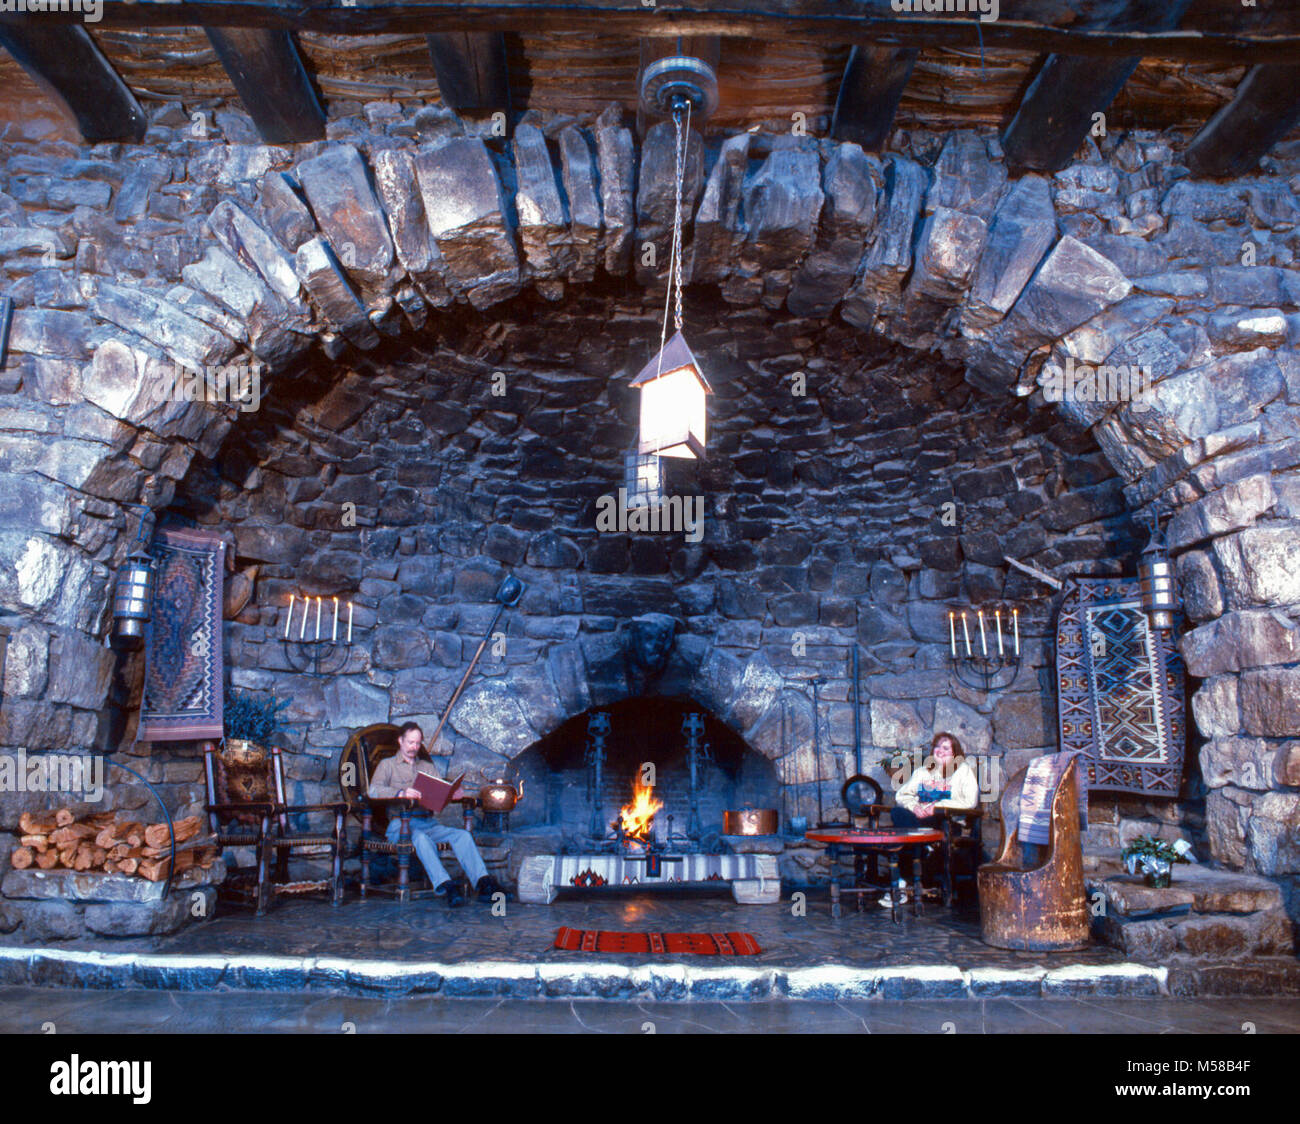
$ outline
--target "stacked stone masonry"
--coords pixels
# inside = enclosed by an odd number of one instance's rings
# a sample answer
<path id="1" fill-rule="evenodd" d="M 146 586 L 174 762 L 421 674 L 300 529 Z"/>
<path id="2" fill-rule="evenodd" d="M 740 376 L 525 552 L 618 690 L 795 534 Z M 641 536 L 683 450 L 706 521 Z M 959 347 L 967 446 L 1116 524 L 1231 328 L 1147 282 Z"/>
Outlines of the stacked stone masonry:
<path id="1" fill-rule="evenodd" d="M 652 691 L 690 695 L 740 732 L 806 801 L 816 780 L 843 777 L 853 741 L 846 654 L 856 637 L 863 649 L 864 740 L 874 756 L 948 728 L 1009 772 L 1055 744 L 1049 591 L 1005 564 L 1006 553 L 1056 575 L 1130 572 L 1142 539 L 1132 517 L 1157 502 L 1176 510 L 1169 531 L 1190 628 L 1184 639 L 1200 759 L 1179 802 L 1095 801 L 1092 844 L 1111 848 L 1144 831 L 1189 835 L 1221 865 L 1274 879 L 1292 918 L 1300 914 L 1300 533 L 1300 152 L 1282 145 L 1251 179 L 1193 183 L 1166 137 L 1111 136 L 1056 176 L 1008 178 L 992 136 L 911 134 L 884 158 L 813 137 L 696 138 L 687 167 L 688 333 L 715 386 L 709 459 L 677 480 L 707 503 L 705 538 L 595 533 L 595 501 L 615 489 L 637 409 L 625 383 L 656 346 L 673 204 L 671 131 L 653 128 L 640 145 L 613 111 L 592 122 L 530 118 L 504 139 L 435 108 L 374 107 L 330 122 L 327 141 L 279 148 L 195 133 L 183 106 L 155 108 L 145 146 L 10 145 L 0 181 L 0 247 L 15 308 L 0 388 L 0 607 L 9 630 L 0 747 L 124 748 L 178 810 L 203 798 L 197 746 L 136 747 L 121 704 L 138 697 L 139 661 L 120 682 L 104 638 L 110 577 L 125 555 L 137 505 L 231 531 L 237 565 L 257 589 L 226 626 L 231 683 L 290 697 L 289 772 L 297 797 L 332 799 L 338 750 L 352 726 L 439 711 L 492 613 L 491 592 L 505 567 L 529 583 L 502 657 L 486 661 L 451 723 L 457 761 L 495 770 L 573 713 L 635 693 L 622 652 L 627 621 L 651 611 L 676 620 L 674 655 Z M 1026 659 L 1015 684 L 988 695 L 953 687 L 946 665 L 949 605 L 1020 604 Z M 276 641 L 290 590 L 353 598 L 364 636 L 343 675 L 306 682 L 291 675 Z M 264 403 L 256 412 L 156 397 L 175 366 L 258 365 Z M 1143 402 L 1049 401 L 1052 369 L 1141 366 L 1155 384 Z M 823 760 L 813 760 L 802 681 L 819 670 L 830 677 Z M 795 711 L 798 751 L 786 755 L 776 732 L 782 694 Z M 12 832 L 31 795 L 0 793 L 0 832 Z M 128 806 L 144 794 L 119 784 L 112 798 Z"/>

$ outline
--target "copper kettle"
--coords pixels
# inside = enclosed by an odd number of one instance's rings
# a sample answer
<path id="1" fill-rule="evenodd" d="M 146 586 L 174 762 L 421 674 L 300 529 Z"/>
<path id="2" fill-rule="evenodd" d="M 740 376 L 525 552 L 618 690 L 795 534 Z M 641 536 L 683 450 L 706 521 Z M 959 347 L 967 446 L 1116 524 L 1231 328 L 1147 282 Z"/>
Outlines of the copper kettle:
<path id="1" fill-rule="evenodd" d="M 480 809 L 486 812 L 511 812 L 523 795 L 522 780 L 518 788 L 512 783 L 501 778 L 493 781 L 484 781 L 479 789 L 478 800 Z"/>

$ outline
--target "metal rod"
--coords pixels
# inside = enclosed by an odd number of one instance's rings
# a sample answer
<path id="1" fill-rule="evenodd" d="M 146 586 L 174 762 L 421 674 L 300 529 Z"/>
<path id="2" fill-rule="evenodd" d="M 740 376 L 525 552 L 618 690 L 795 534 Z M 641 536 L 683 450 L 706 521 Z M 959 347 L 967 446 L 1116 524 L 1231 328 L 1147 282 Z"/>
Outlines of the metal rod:
<path id="1" fill-rule="evenodd" d="M 823 807 L 820 750 L 819 699 L 819 687 L 826 681 L 822 676 L 812 678 L 813 697 L 814 755 L 814 766 L 816 777 L 818 817 L 818 826 L 821 826 L 824 820 Z"/>
<path id="2" fill-rule="evenodd" d="M 859 650 L 855 641 L 853 648 L 852 657 L 854 724 L 854 748 L 855 774 L 862 774 L 860 702 Z"/>

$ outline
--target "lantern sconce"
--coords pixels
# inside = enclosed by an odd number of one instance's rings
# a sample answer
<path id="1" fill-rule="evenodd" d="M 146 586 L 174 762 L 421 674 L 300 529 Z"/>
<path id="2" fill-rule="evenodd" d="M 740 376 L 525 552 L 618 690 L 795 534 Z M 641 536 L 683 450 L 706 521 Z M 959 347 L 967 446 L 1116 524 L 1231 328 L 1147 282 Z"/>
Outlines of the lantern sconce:
<path id="1" fill-rule="evenodd" d="M 655 454 L 641 454 L 634 445 L 624 456 L 623 507 L 629 510 L 638 507 L 654 507 L 663 504 L 665 486 L 663 461 Z"/>
<path id="2" fill-rule="evenodd" d="M 141 516 L 135 540 L 126 560 L 118 573 L 114 589 L 112 630 L 110 636 L 110 647 L 120 651 L 137 651 L 144 645 L 145 627 L 151 618 L 154 580 L 153 560 L 147 549 L 146 525 L 148 514 L 147 508 Z"/>
<path id="3" fill-rule="evenodd" d="M 1151 530 L 1150 540 L 1142 555 L 1137 568 L 1142 608 L 1147 613 L 1152 628 L 1158 630 L 1173 630 L 1175 616 L 1181 608 L 1176 589 L 1172 562 L 1165 546 L 1160 529 L 1160 513 L 1153 508 L 1148 519 Z"/>
<path id="4" fill-rule="evenodd" d="M 712 392 L 680 329 L 656 356 L 651 359 L 630 384 L 641 391 L 640 433 L 637 452 L 657 456 L 693 459 L 703 457 L 706 443 L 706 396 Z"/>

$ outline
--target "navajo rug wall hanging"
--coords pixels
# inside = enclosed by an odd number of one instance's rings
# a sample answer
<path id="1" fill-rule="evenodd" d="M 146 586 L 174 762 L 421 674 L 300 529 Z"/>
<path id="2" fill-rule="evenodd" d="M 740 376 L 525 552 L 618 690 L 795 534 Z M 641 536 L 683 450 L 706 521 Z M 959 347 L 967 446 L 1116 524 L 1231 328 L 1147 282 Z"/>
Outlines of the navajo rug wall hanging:
<path id="1" fill-rule="evenodd" d="M 223 737 L 223 697 L 222 604 L 226 544 L 213 533 L 187 529 L 169 529 L 158 532 L 151 551 L 155 560 L 153 615 L 146 632 L 146 674 L 137 740 L 145 741 L 192 740 Z"/>
<path id="2" fill-rule="evenodd" d="M 1185 744 L 1185 669 L 1174 644 L 1175 631 L 1153 631 L 1142 607 L 1137 579 L 1114 579 L 1068 578 L 1057 624 L 1057 667 L 1060 749 L 1081 751 L 1087 763 L 1088 784 L 1091 789 L 1176 798 L 1181 785 Z"/>

